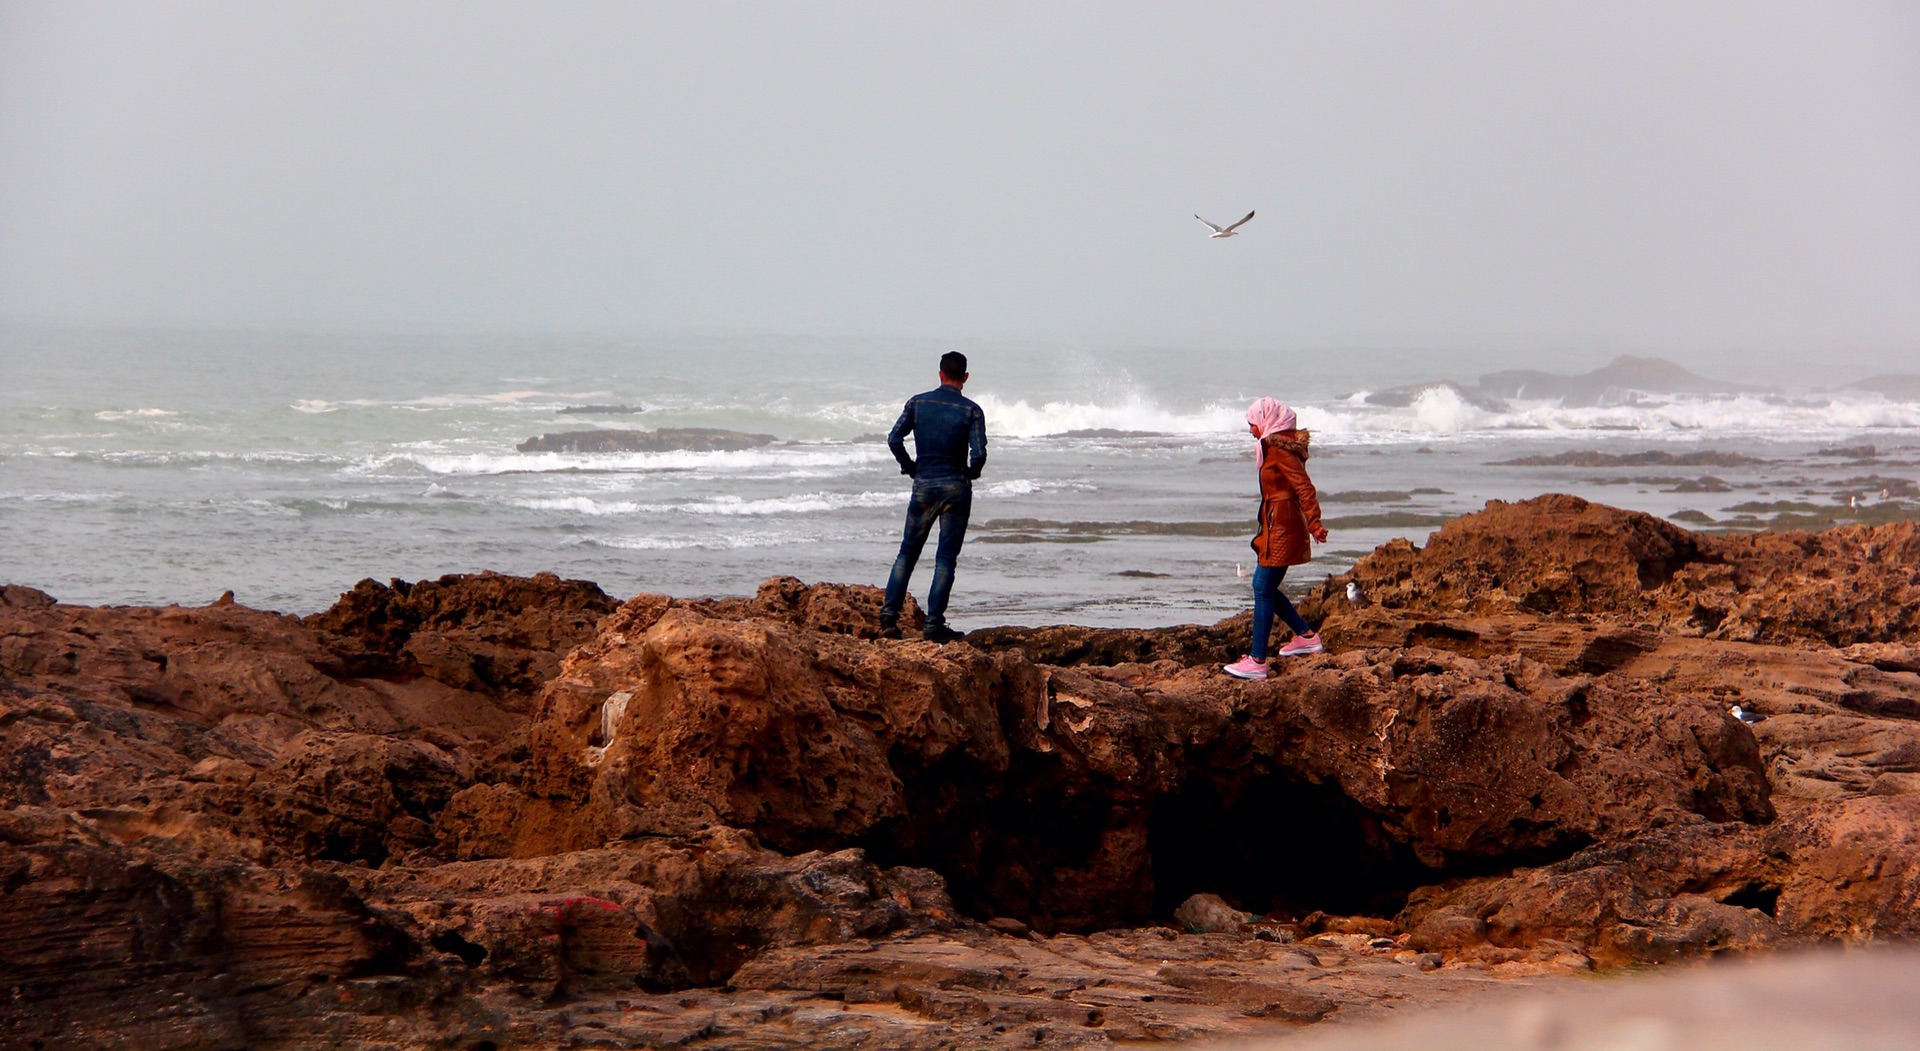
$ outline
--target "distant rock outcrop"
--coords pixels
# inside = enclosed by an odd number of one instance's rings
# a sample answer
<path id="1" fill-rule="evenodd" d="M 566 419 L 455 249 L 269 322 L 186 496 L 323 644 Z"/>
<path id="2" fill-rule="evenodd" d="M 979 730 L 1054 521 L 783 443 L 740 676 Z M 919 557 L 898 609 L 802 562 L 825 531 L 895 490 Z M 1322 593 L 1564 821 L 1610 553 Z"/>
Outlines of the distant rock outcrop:
<path id="1" fill-rule="evenodd" d="M 641 407 L 622 404 L 593 404 L 591 405 L 567 406 L 557 410 L 560 415 L 628 415 L 641 413 L 645 410 Z"/>
<path id="2" fill-rule="evenodd" d="M 1677 453 L 1661 450 L 1652 450 L 1630 453 L 1610 453 L 1594 450 L 1574 450 L 1556 454 L 1534 455 L 1493 462 L 1495 466 L 1564 466 L 1587 467 L 1694 466 L 1730 467 L 1766 463 L 1763 459 L 1741 453 L 1711 450 Z"/>
<path id="3" fill-rule="evenodd" d="M 1903 401 L 1920 401 L 1920 375 L 1894 373 L 1877 375 L 1846 385 L 1845 389 L 1878 393 L 1892 400 Z"/>
<path id="4" fill-rule="evenodd" d="M 1429 391 L 1445 391 L 1463 402 L 1485 411 L 1508 411 L 1511 401 L 1555 401 L 1565 407 L 1588 407 L 1633 403 L 1642 395 L 1778 394 L 1778 389 L 1701 377 L 1674 363 L 1658 358 L 1621 355 L 1602 368 L 1578 375 L 1531 370 L 1510 370 L 1483 375 L 1474 385 L 1448 381 L 1408 385 L 1366 393 L 1364 403 L 1389 407 L 1407 407 Z"/>
<path id="5" fill-rule="evenodd" d="M 523 441 L 516 446 L 517 451 L 532 453 L 595 453 L 693 451 L 697 452 L 736 451 L 760 447 L 775 442 L 774 436 L 711 428 L 666 428 L 647 430 L 607 428 L 603 429 L 546 434 Z"/>
<path id="6" fill-rule="evenodd" d="M 1533 370 L 1510 370 L 1481 376 L 1478 388 L 1487 394 L 1507 399 L 1556 400 L 1567 407 L 1583 407 L 1630 402 L 1636 393 L 1679 394 L 1779 393 L 1779 389 L 1703 377 L 1665 359 L 1622 354 L 1602 368 L 1574 376 Z"/>

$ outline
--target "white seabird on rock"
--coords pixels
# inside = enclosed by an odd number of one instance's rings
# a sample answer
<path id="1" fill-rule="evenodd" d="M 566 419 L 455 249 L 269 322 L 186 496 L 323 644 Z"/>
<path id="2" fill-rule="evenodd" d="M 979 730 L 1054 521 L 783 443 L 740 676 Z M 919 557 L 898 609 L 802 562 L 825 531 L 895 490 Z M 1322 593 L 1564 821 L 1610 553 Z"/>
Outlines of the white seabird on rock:
<path id="1" fill-rule="evenodd" d="M 1196 213 L 1194 217 L 1209 227 L 1213 231 L 1209 238 L 1222 238 L 1235 236 L 1237 228 L 1254 217 L 1255 211 L 1250 211 L 1245 217 L 1229 226 L 1223 227 L 1201 217 Z"/>
<path id="2" fill-rule="evenodd" d="M 1361 605 L 1364 601 L 1364 595 L 1357 582 L 1349 581 L 1346 586 L 1345 591 L 1345 595 L 1348 601 L 1354 605 Z"/>
<path id="3" fill-rule="evenodd" d="M 1736 704 L 1729 708 L 1728 714 L 1737 720 L 1750 725 L 1763 720 L 1764 716 L 1745 710 L 1740 705 Z"/>

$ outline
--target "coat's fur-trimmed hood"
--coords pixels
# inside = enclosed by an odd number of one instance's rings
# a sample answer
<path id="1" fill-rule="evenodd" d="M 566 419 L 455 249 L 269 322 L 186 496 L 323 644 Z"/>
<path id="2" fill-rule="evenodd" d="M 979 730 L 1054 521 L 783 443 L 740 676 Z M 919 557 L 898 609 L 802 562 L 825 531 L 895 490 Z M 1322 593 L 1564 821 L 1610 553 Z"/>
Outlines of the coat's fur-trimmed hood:
<path id="1" fill-rule="evenodd" d="M 1310 432 L 1307 428 L 1290 431 L 1276 432 L 1261 439 L 1262 443 L 1291 453 L 1304 463 L 1309 458 Z"/>

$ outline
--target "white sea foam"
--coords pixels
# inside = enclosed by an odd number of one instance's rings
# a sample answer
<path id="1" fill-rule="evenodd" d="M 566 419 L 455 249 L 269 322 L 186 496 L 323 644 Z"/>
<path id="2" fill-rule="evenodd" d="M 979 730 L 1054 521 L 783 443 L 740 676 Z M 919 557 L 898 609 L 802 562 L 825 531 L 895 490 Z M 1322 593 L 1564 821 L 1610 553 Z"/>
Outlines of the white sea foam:
<path id="1" fill-rule="evenodd" d="M 545 412 L 570 403 L 613 397 L 611 393 L 603 390 L 555 392 L 525 389 L 487 394 L 449 393 L 402 399 L 297 399 L 288 406 L 298 412 L 313 414 L 330 413 L 352 408 L 400 409 L 418 411 L 431 411 L 466 408 L 508 409 Z"/>
<path id="2" fill-rule="evenodd" d="M 814 513 L 847 509 L 904 505 L 908 497 L 905 491 L 893 492 L 865 492 L 853 494 L 819 493 L 749 500 L 734 496 L 722 495 L 678 503 L 654 503 L 630 501 L 605 501 L 584 497 L 538 498 L 514 501 L 512 505 L 531 510 L 562 511 L 593 516 L 618 516 L 644 514 L 681 514 L 711 516 L 765 516 Z"/>
<path id="3" fill-rule="evenodd" d="M 99 504 L 114 500 L 118 494 L 101 492 L 40 492 L 0 491 L 0 501 L 17 501 L 30 504 Z"/>
<path id="4" fill-rule="evenodd" d="M 317 414 L 336 412 L 348 409 L 370 409 L 402 407 L 404 403 L 378 399 L 360 398 L 339 400 L 313 399 L 299 399 L 290 403 L 289 407 L 302 413 Z"/>
<path id="5" fill-rule="evenodd" d="M 1888 401 L 1875 395 L 1798 398 L 1755 396 L 1646 396 L 1631 404 L 1567 408 L 1557 402 L 1514 402 L 1501 409 L 1476 407 L 1450 388 L 1434 387 L 1421 392 L 1407 407 L 1370 407 L 1355 399 L 1299 408 L 1300 422 L 1325 440 L 1362 442 L 1524 432 L 1533 436 L 1630 433 L 1662 438 L 1846 439 L 1866 430 L 1920 431 L 1920 404 Z"/>
<path id="6" fill-rule="evenodd" d="M 976 495 L 990 497 L 1024 496 L 1050 492 L 1071 491 L 1091 492 L 1098 490 L 1098 486 L 1088 482 L 1073 480 L 1055 480 L 1051 481 L 1026 478 L 1014 478 L 983 483 L 976 489 Z"/>
<path id="7" fill-rule="evenodd" d="M 900 413 L 904 398 L 900 404 L 884 403 L 845 403 L 823 406 L 804 414 L 809 418 L 840 427 L 850 427 L 867 432 L 883 432 L 889 430 Z"/>
<path id="8" fill-rule="evenodd" d="M 1497 409 L 1475 405 L 1451 387 L 1437 385 L 1419 393 L 1407 407 L 1383 407 L 1366 404 L 1364 392 L 1330 402 L 1295 404 L 1302 425 L 1333 441 L 1386 442 L 1472 435 L 1496 437 L 1504 433 L 1632 432 L 1652 437 L 1843 437 L 1863 429 L 1920 430 L 1920 403 L 1890 401 L 1873 394 L 1841 394 L 1816 397 L 1644 395 L 1630 404 L 1570 408 L 1555 402 L 1513 402 Z M 1081 430 L 1109 429 L 1197 437 L 1238 437 L 1245 431 L 1243 404 L 1215 402 L 1193 412 L 1171 411 L 1147 397 L 1132 393 L 1113 403 L 1004 401 L 984 394 L 977 399 L 987 413 L 989 437 L 1050 438 Z"/>
<path id="9" fill-rule="evenodd" d="M 136 418 L 152 418 L 171 417 L 180 415 L 178 411 L 156 408 L 142 408 L 129 410 L 106 410 L 95 412 L 93 417 L 105 421 L 115 421 Z"/>
<path id="10" fill-rule="evenodd" d="M 224 500 L 196 501 L 189 505 L 173 505 L 172 509 L 192 514 L 237 515 L 252 517 L 280 518 L 299 517 L 302 513 L 298 507 L 268 499 L 226 499 Z"/>
<path id="11" fill-rule="evenodd" d="M 44 449 L 23 451 L 21 456 L 106 464 L 123 467 L 196 467 L 230 463 L 290 465 L 324 465 L 353 463 L 354 459 L 327 452 L 301 452 L 282 450 L 242 451 L 197 450 L 91 450 Z"/>
<path id="12" fill-rule="evenodd" d="M 664 452 L 595 454 L 537 453 L 482 453 L 458 455 L 421 452 L 372 458 L 362 465 L 363 469 L 380 469 L 407 462 L 436 475 L 480 475 L 590 471 L 679 471 L 706 470 L 734 473 L 772 470 L 776 472 L 854 466 L 875 462 L 889 455 L 883 446 L 803 446 L 715 452 L 672 451 Z"/>
<path id="13" fill-rule="evenodd" d="M 451 393 L 408 399 L 391 403 L 397 407 L 438 409 L 476 407 L 532 407 L 544 409 L 555 403 L 563 403 L 611 396 L 610 392 L 602 390 L 571 392 L 562 392 L 522 389 L 485 394 Z"/>
<path id="14" fill-rule="evenodd" d="M 1006 401 L 987 393 L 976 398 L 986 415 L 989 435 L 1025 438 L 1059 435 L 1074 431 L 1100 429 L 1177 434 L 1201 434 L 1244 429 L 1243 408 L 1213 403 L 1194 413 L 1179 413 L 1162 407 L 1150 399 L 1133 393 L 1113 404 L 1055 401 L 1035 406 L 1024 399 Z"/>
<path id="15" fill-rule="evenodd" d="M 400 401 L 394 404 L 406 407 L 446 408 L 490 405 L 517 404 L 532 399 L 550 397 L 546 392 L 534 390 L 513 390 L 484 395 L 453 393 L 428 396 Z"/>
<path id="16" fill-rule="evenodd" d="M 781 535 L 727 534 L 705 534 L 697 536 L 678 535 L 672 536 L 646 535 L 591 538 L 583 542 L 591 545 L 628 550 L 651 551 L 693 549 L 722 550 L 775 547 L 814 542 L 817 538 Z"/>

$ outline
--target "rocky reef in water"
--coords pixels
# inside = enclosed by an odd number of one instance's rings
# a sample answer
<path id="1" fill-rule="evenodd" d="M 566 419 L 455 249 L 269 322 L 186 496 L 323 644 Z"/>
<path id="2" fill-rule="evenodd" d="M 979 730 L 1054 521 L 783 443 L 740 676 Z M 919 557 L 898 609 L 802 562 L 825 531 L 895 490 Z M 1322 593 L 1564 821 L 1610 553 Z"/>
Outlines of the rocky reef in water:
<path id="1" fill-rule="evenodd" d="M 752 599 L 610 598 L 589 582 L 485 574 L 357 586 L 327 612 L 299 619 L 223 602 L 200 608 L 71 607 L 22 586 L 0 591 L 0 920 L 14 933 L 0 963 L 0 1046 L 45 1048 L 1074 1047 L 1268 1033 L 1493 997 L 1593 970 L 1795 946 L 1899 941 L 1920 934 L 1920 529 L 1912 523 L 1754 536 L 1698 535 L 1648 516 L 1552 495 L 1451 521 L 1423 548 L 1390 542 L 1305 602 L 1331 652 L 1284 663 L 1266 683 L 1232 681 L 1216 668 L 1246 647 L 1248 618 L 1166 629 L 999 628 L 948 645 L 878 640 L 875 589 L 773 578 Z"/>

